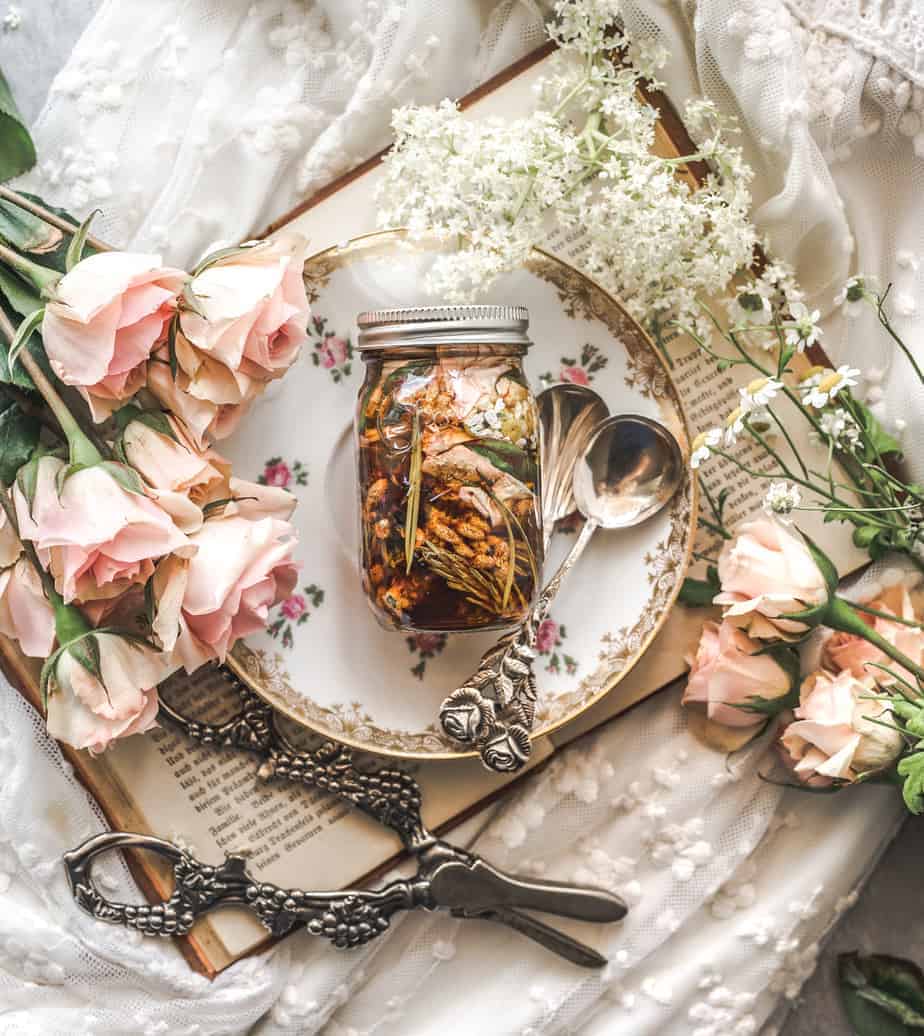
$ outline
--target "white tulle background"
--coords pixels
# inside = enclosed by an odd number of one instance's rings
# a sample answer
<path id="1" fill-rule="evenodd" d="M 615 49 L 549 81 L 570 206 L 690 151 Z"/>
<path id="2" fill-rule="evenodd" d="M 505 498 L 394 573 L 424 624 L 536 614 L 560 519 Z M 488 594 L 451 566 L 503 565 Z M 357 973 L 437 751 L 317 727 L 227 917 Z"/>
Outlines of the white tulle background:
<path id="1" fill-rule="evenodd" d="M 12 1034 L 281 1034 L 552 1033 L 719 1036 L 772 1032 L 815 964 L 818 944 L 897 827 L 901 812 L 890 791 L 869 787 L 850 797 L 811 797 L 771 786 L 758 777 L 768 746 L 758 742 L 729 771 L 723 757 L 699 745 L 686 731 L 676 690 L 664 693 L 563 755 L 498 812 L 475 844 L 499 864 L 608 885 L 633 903 L 627 923 L 600 941 L 612 962 L 602 974 L 582 972 L 501 929 L 434 916 L 405 918 L 378 946 L 346 956 L 298 934 L 267 955 L 238 963 L 211 984 L 191 973 L 170 944 L 138 938 L 88 919 L 71 903 L 60 867 L 60 853 L 101 827 L 100 817 L 27 706 L 5 684 L 0 699 L 0 1032 Z M 273 0 L 109 0 L 101 5 L 55 82 L 34 129 L 41 163 L 25 182 L 45 197 L 80 214 L 103 207 L 98 233 L 113 244 L 162 251 L 171 262 L 189 262 L 217 239 L 241 239 L 388 142 L 389 111 L 395 104 L 460 95 L 542 42 L 545 5 L 527 0 L 328 0 L 311 4 Z M 660 36 L 674 55 L 664 75 L 674 101 L 702 91 L 739 118 L 757 174 L 755 217 L 825 313 L 845 276 L 860 269 L 892 283 L 897 323 L 909 335 L 919 326 L 924 190 L 924 20 L 912 0 L 702 0 L 624 5 L 633 28 Z M 886 420 L 905 419 L 904 438 L 920 479 L 924 419 L 919 392 L 866 317 L 852 324 L 830 312 L 823 340 L 832 358 L 869 372 L 864 388 Z M 902 570 L 881 564 L 859 591 L 903 577 Z M 113 862 L 107 891 L 130 894 L 127 872 Z"/>

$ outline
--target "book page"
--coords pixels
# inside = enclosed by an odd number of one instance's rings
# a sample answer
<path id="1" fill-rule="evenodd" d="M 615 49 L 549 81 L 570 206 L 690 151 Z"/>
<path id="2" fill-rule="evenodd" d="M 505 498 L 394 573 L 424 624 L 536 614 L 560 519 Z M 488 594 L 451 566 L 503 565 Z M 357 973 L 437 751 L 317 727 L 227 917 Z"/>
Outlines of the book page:
<path id="1" fill-rule="evenodd" d="M 207 862 L 218 863 L 226 850 L 250 850 L 249 869 L 262 880 L 300 888 L 333 889 L 353 883 L 391 860 L 400 846 L 392 834 L 319 791 L 278 781 L 263 784 L 256 776 L 259 760 L 243 752 L 195 745 L 178 732 L 164 728 L 148 736 L 128 739 L 100 758 L 71 757 L 115 824 L 177 840 Z M 634 671 L 610 694 L 576 721 L 534 746 L 531 768 L 541 764 L 559 746 L 613 716 L 683 673 L 683 647 L 694 639 L 703 615 L 678 606 Z M 375 166 L 294 219 L 289 225 L 308 235 L 314 252 L 375 229 L 374 189 L 382 172 Z M 432 827 L 441 826 L 487 798 L 511 781 L 485 771 L 477 760 L 421 764 L 413 769 L 424 791 L 424 820 Z M 719 423 L 736 404 L 739 379 L 750 380 L 737 369 L 722 374 L 689 342 L 672 346 L 673 371 L 693 433 Z M 265 929 L 246 911 L 224 910 L 193 929 L 208 970 L 217 970 L 267 940 Z M 520 113 L 533 103 L 532 83 L 543 72 L 543 61 L 471 105 L 471 115 Z M 726 462 L 715 458 L 704 471 L 712 486 L 734 486 L 727 513 L 728 524 L 759 508 L 764 489 L 760 479 L 739 478 Z M 212 719 L 230 714 L 237 695 L 197 676 L 192 691 L 175 680 L 165 696 L 191 713 L 208 700 Z M 843 531 L 816 521 L 805 523 L 844 573 L 864 557 L 853 550 Z M 572 234 L 552 237 L 545 247 L 569 261 L 580 256 L 581 236 Z M 815 451 L 796 415 L 788 415 L 798 451 Z M 756 448 L 739 447 L 741 457 L 758 469 L 767 463 Z M 696 549 L 713 552 L 715 544 L 707 534 Z M 166 890 L 166 875 L 152 884 L 160 893 Z"/>

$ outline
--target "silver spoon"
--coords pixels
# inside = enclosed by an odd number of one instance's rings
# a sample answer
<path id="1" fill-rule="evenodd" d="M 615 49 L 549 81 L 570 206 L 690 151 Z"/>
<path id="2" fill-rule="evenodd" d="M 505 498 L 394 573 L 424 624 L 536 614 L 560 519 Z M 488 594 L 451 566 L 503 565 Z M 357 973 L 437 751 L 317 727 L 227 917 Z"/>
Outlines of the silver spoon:
<path id="1" fill-rule="evenodd" d="M 585 451 L 597 426 L 610 415 L 607 405 L 597 393 L 585 386 L 563 383 L 547 388 L 537 396 L 541 435 L 542 506 L 545 552 L 547 553 L 556 523 L 572 514 L 576 507 L 572 490 L 572 476 L 575 464 Z"/>
<path id="2" fill-rule="evenodd" d="M 598 528 L 623 529 L 638 525 L 666 506 L 684 478 L 683 453 L 673 435 L 658 422 L 634 414 L 607 418 L 597 428 L 583 456 L 575 464 L 573 479 L 574 498 L 585 522 L 573 546 L 539 596 L 522 625 L 510 633 L 484 655 L 478 670 L 468 682 L 446 698 L 439 713 L 444 732 L 455 740 L 478 746 L 485 766 L 500 773 L 518 770 L 525 764 L 531 749 L 529 733 L 533 722 L 537 689 L 532 667 L 537 633 L 567 573 L 573 568 Z M 482 693 L 493 689 L 493 702 Z"/>

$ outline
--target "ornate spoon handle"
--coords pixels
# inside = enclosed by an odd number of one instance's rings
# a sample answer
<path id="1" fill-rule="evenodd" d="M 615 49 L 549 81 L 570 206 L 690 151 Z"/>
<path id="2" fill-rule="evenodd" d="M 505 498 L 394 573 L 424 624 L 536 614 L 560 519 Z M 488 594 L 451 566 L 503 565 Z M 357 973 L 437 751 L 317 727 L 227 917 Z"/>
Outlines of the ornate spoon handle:
<path id="1" fill-rule="evenodd" d="M 237 903 L 250 909 L 273 935 L 282 936 L 298 925 L 344 949 L 362 945 L 387 930 L 393 914 L 418 907 L 432 907 L 426 882 L 395 881 L 376 891 L 310 892 L 258 882 L 247 873 L 245 856 L 229 854 L 221 866 L 206 865 L 169 842 L 150 836 L 109 831 L 92 838 L 63 858 L 71 891 L 80 906 L 99 920 L 132 928 L 148 935 L 186 935 L 197 919 L 212 909 Z M 110 901 L 97 890 L 90 875 L 95 857 L 114 848 L 134 848 L 152 851 L 173 861 L 175 888 L 169 900 L 153 905 L 133 905 Z"/>
<path id="2" fill-rule="evenodd" d="M 531 749 L 529 733 L 533 723 L 537 690 L 532 666 L 539 628 L 548 615 L 553 601 L 565 577 L 581 556 L 598 526 L 597 521 L 587 520 L 572 547 L 520 626 L 503 638 L 483 656 L 478 669 L 463 685 L 444 699 L 440 711 L 440 722 L 446 735 L 463 744 L 477 746 L 486 767 L 499 772 L 515 772 L 527 762 Z"/>
<path id="3" fill-rule="evenodd" d="M 254 695 L 227 667 L 221 667 L 222 676 L 235 687 L 241 701 L 241 711 L 221 725 L 189 720 L 161 699 L 160 717 L 182 729 L 189 738 L 204 744 L 245 749 L 264 759 L 257 775 L 266 780 L 276 777 L 322 789 L 347 801 L 379 823 L 389 827 L 399 836 L 406 847 L 416 851 L 435 842 L 436 838 L 426 829 L 420 813 L 422 797 L 419 785 L 409 773 L 398 769 L 386 769 L 366 773 L 355 766 L 350 749 L 329 740 L 314 749 L 299 750 L 287 741 L 276 726 L 273 708 Z"/>

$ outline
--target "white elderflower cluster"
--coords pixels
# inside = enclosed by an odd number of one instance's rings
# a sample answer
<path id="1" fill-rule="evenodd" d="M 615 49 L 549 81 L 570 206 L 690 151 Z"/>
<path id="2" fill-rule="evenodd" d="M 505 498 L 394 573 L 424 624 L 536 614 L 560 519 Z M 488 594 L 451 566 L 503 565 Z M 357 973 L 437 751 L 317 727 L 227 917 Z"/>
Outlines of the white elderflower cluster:
<path id="1" fill-rule="evenodd" d="M 499 274 L 517 267 L 554 226 L 580 229 L 587 239 L 579 261 L 583 270 L 625 301 L 632 314 L 658 332 L 670 316 L 701 327 L 697 296 L 720 293 L 738 269 L 750 263 L 756 238 L 748 217 L 751 173 L 738 150 L 728 145 L 714 107 L 706 100 L 689 103 L 683 117 L 698 149 L 692 157 L 707 162 L 711 171 L 701 189 L 694 189 L 677 173 L 684 160 L 653 156 L 657 113 L 636 94 L 641 72 L 651 76 L 665 57 L 661 51 L 623 36 L 617 0 L 563 0 L 556 5 L 557 21 L 550 31 L 561 47 L 537 90 L 539 108 L 529 116 L 514 120 L 465 118 L 450 101 L 436 107 L 400 109 L 394 113 L 395 147 L 386 159 L 384 180 L 379 190 L 379 225 L 407 227 L 413 239 L 432 234 L 455 247 L 437 256 L 425 280 L 428 292 L 454 302 L 477 297 Z M 642 69 L 612 61 L 613 47 L 625 44 Z"/>
<path id="2" fill-rule="evenodd" d="M 801 492 L 798 486 L 784 481 L 771 482 L 763 503 L 763 509 L 769 514 L 774 514 L 782 516 L 788 515 L 801 505 L 802 499 Z"/>

